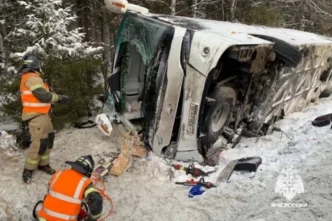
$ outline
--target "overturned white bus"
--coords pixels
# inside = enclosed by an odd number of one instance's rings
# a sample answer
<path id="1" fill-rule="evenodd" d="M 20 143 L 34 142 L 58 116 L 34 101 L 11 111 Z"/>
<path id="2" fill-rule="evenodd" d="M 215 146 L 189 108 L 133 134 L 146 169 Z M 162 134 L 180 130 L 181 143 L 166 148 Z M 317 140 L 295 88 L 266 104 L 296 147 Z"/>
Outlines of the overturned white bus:
<path id="1" fill-rule="evenodd" d="M 330 60 L 332 48 L 332 41 L 326 37 L 301 31 L 278 28 L 259 27 L 233 23 L 154 14 L 150 14 L 146 10 L 142 13 L 127 10 L 123 17 L 116 41 L 116 51 L 113 63 L 113 72 L 109 79 L 110 88 L 115 101 L 116 110 L 129 120 L 141 118 L 143 122 L 143 134 L 147 145 L 158 155 L 184 161 L 202 161 L 210 158 L 222 147 L 228 144 L 236 145 L 242 136 L 260 136 L 268 133 L 274 122 L 282 117 L 300 109 L 319 98 L 322 92 L 331 86 L 331 71 Z"/>

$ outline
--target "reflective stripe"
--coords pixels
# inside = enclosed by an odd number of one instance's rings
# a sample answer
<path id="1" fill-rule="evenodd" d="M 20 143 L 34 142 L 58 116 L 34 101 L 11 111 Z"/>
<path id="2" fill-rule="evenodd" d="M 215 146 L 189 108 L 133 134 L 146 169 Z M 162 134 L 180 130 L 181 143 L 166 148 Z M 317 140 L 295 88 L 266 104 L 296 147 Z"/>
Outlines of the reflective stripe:
<path id="1" fill-rule="evenodd" d="M 88 178 L 86 177 L 82 177 L 84 178 L 80 178 L 82 179 L 80 180 L 75 192 L 74 197 L 75 198 L 79 198 L 79 196 L 82 191 L 83 186 L 85 182 Z"/>
<path id="2" fill-rule="evenodd" d="M 88 162 L 90 161 L 86 159 L 84 160 L 88 165 L 89 163 L 90 168 L 92 168 L 92 166 L 90 162 Z"/>
<path id="3" fill-rule="evenodd" d="M 84 197 L 87 198 L 88 195 L 93 192 L 98 192 L 98 190 L 94 187 L 90 186 L 92 187 L 87 188 L 84 193 Z"/>
<path id="4" fill-rule="evenodd" d="M 42 155 L 41 158 L 43 160 L 45 160 L 49 158 L 49 155 Z"/>
<path id="5" fill-rule="evenodd" d="M 32 63 L 34 61 L 32 60 L 26 60 L 22 62 L 25 64 Z"/>
<path id="6" fill-rule="evenodd" d="M 38 221 L 47 221 L 45 218 L 39 217 L 38 216 Z"/>
<path id="7" fill-rule="evenodd" d="M 22 106 L 23 104 L 23 106 L 34 107 L 42 107 L 51 106 L 51 104 L 47 103 L 35 103 L 27 102 L 23 102 Z"/>
<path id="8" fill-rule="evenodd" d="M 69 194 L 63 194 L 60 187 L 59 192 L 55 191 L 54 188 L 57 189 L 58 185 L 62 180 L 63 177 L 67 181 L 71 178 L 66 178 L 62 176 L 59 178 L 63 171 L 60 171 L 55 174 L 55 176 L 50 184 L 48 194 L 49 197 L 54 197 L 50 201 L 66 204 L 65 203 L 71 203 L 72 205 L 68 205 L 68 210 L 59 211 L 56 206 L 52 206 L 45 208 L 45 206 L 40 214 L 46 214 L 52 217 L 65 220 L 77 220 L 78 213 L 81 206 L 83 197 L 82 196 L 83 190 L 85 190 L 87 181 L 91 181 L 86 177 L 78 177 L 79 180 L 76 180 L 77 186 L 71 188 L 75 188 L 75 191 Z M 64 176 L 68 173 L 63 173 Z"/>
<path id="9" fill-rule="evenodd" d="M 52 94 L 52 101 L 50 102 L 55 103 L 59 101 L 59 96 L 57 94 L 53 93 Z"/>
<path id="10" fill-rule="evenodd" d="M 63 194 L 50 190 L 49 193 L 51 196 L 61 200 L 76 204 L 80 204 L 79 205 L 83 202 L 81 200 L 67 196 Z"/>
<path id="11" fill-rule="evenodd" d="M 45 208 L 42 209 L 45 211 L 46 215 L 47 214 L 54 217 L 66 220 L 76 220 L 78 216 L 70 215 L 68 215 L 52 211 Z"/>
<path id="12" fill-rule="evenodd" d="M 96 214 L 98 215 L 93 215 L 90 213 L 91 218 L 95 219 L 96 221 L 102 214 L 103 213 Z"/>
<path id="13" fill-rule="evenodd" d="M 55 178 L 50 186 L 53 190 L 53 187 L 55 183 L 59 177 L 62 172 L 63 171 L 61 171 L 57 173 Z"/>
<path id="14" fill-rule="evenodd" d="M 33 93 L 29 90 L 25 90 L 27 91 L 20 91 L 21 94 L 31 94 Z"/>
<path id="15" fill-rule="evenodd" d="M 38 164 L 38 160 L 33 160 L 29 158 L 26 159 L 27 163 L 31 164 L 35 165 L 33 164 Z"/>

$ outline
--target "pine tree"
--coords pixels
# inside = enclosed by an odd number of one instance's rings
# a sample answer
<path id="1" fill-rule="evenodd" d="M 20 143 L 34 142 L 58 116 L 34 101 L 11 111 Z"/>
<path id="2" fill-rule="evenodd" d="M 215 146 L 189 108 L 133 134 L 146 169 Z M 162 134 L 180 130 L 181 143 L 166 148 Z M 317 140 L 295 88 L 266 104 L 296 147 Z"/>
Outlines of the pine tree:
<path id="1" fill-rule="evenodd" d="M 44 57 L 50 56 L 60 58 L 72 57 L 80 58 L 100 52 L 101 47 L 96 48 L 89 46 L 89 44 L 83 41 L 84 37 L 84 33 L 80 32 L 81 28 L 70 29 L 70 26 L 76 21 L 77 17 L 73 15 L 71 7 L 62 8 L 62 0 L 35 0 L 31 2 L 19 1 L 17 2 L 27 10 L 26 21 L 17 25 L 13 31 L 9 34 L 9 38 L 21 41 L 21 45 L 23 40 L 23 45 L 29 45 L 24 51 L 18 49 L 19 52 L 15 53 L 15 55 L 21 56 L 27 52 L 36 52 Z"/>
<path id="2" fill-rule="evenodd" d="M 72 7 L 63 7 L 61 0 L 35 0 L 33 1 L 18 1 L 19 5 L 24 8 L 23 14 L 25 19 L 16 23 L 12 31 L 8 34 L 7 38 L 9 42 L 15 42 L 10 56 L 17 60 L 21 60 L 22 56 L 29 52 L 37 53 L 44 62 L 42 69 L 44 73 L 43 77 L 55 92 L 60 94 L 75 95 L 75 101 L 73 105 L 68 106 L 56 105 L 54 112 L 59 116 L 55 120 L 56 126 L 61 127 L 64 122 L 69 122 L 74 121 L 81 117 L 86 115 L 93 107 L 93 96 L 102 92 L 102 85 L 96 85 L 96 81 L 101 77 L 100 72 L 102 51 L 103 47 L 93 47 L 91 42 L 84 42 L 84 34 L 81 29 L 76 27 L 76 21 L 77 17 L 72 13 Z M 8 93 L 14 93 L 15 97 L 9 100 L 4 107 L 5 111 L 11 115 L 18 116 L 20 112 L 19 103 L 18 88 L 18 83 L 20 80 L 20 75 L 7 83 L 10 83 L 2 90 Z M 16 68 L 20 67 L 17 64 Z"/>

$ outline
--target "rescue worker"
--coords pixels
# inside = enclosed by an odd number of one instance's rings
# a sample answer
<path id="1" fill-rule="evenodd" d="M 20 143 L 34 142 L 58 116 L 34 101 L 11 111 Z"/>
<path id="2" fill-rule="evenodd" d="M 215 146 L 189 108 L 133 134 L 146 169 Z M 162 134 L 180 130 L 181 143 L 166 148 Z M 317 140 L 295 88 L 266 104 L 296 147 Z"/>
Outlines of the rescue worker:
<path id="1" fill-rule="evenodd" d="M 63 221 L 67 220 L 78 221 L 82 220 L 89 221 L 95 221 L 100 218 L 102 212 L 103 198 L 96 188 L 94 187 L 90 178 L 94 167 L 94 161 L 91 155 L 80 156 L 75 162 L 66 161 L 67 164 L 71 165 L 71 168 L 66 170 L 58 171 L 53 175 L 48 184 L 48 192 L 43 201 L 37 202 L 33 211 L 34 218 L 39 221 Z M 87 217 L 82 217 L 82 212 L 81 210 L 83 199 L 86 203 L 89 211 Z"/>
<path id="2" fill-rule="evenodd" d="M 20 70 L 21 78 L 20 88 L 21 98 L 23 108 L 22 113 L 22 119 L 23 123 L 28 123 L 31 140 L 30 148 L 27 150 L 25 163 L 22 178 L 25 183 L 29 183 L 31 180 L 33 171 L 38 167 L 38 169 L 52 175 L 55 171 L 49 166 L 49 156 L 54 143 L 55 133 L 54 135 L 53 127 L 49 113 L 51 109 L 51 103 L 69 103 L 73 100 L 71 97 L 64 95 L 58 95 L 55 93 L 50 92 L 49 86 L 41 79 L 41 62 L 35 54 L 28 53 L 23 58 L 23 64 Z"/>

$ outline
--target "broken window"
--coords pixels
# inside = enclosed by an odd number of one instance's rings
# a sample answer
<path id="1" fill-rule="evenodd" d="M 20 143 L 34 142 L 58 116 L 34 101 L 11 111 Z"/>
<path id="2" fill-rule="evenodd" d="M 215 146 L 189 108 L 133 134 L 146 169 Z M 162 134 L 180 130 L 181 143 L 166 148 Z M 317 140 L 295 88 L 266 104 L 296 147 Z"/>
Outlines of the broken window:
<path id="1" fill-rule="evenodd" d="M 154 72 L 158 72 L 158 63 L 161 59 L 156 59 L 165 45 L 165 33 L 169 33 L 172 28 L 167 25 L 151 19 L 145 18 L 132 14 L 127 14 L 123 21 L 122 21 L 116 43 L 116 49 L 117 57 L 114 65 L 119 68 L 117 75 L 112 77 L 112 82 L 111 87 L 113 95 L 118 96 L 118 111 L 133 116 L 126 116 L 130 119 L 138 118 L 141 114 L 141 105 L 140 101 L 144 100 L 144 90 L 152 92 L 150 82 L 156 80 L 146 75 L 152 75 L 156 76 Z M 167 37 L 169 46 L 171 44 L 172 38 Z M 154 88 L 156 85 L 152 84 Z"/>
<path id="2" fill-rule="evenodd" d="M 120 49 L 120 47 L 123 42 L 127 42 L 131 45 L 135 46 L 137 51 L 139 52 L 142 57 L 142 61 L 147 67 L 155 54 L 158 47 L 158 45 L 163 34 L 167 30 L 167 25 L 157 22 L 153 20 L 147 19 L 130 14 L 128 14 L 123 20 L 117 38 L 116 47 L 117 53 Z"/>

